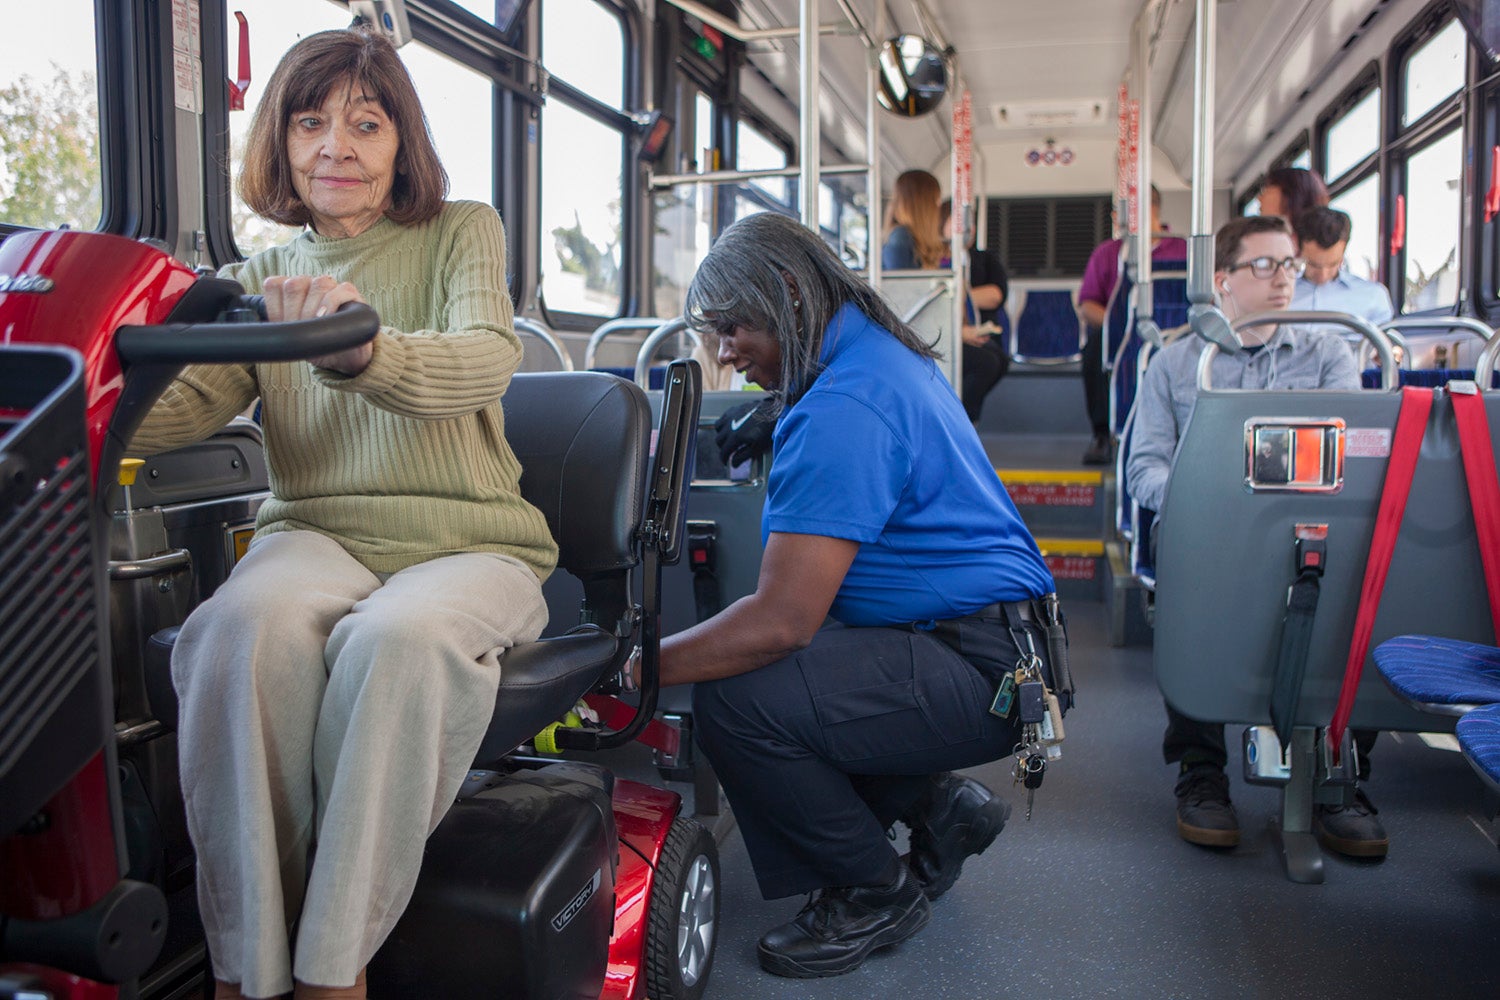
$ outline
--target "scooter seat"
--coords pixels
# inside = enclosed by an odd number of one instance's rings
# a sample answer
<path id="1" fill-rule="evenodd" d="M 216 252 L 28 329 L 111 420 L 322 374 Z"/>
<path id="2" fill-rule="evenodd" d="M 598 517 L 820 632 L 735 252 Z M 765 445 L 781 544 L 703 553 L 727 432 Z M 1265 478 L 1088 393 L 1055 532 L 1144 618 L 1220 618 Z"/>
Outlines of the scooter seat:
<path id="1" fill-rule="evenodd" d="M 518 645 L 507 651 L 501 661 L 501 679 L 490 724 L 475 760 L 478 764 L 493 763 L 548 725 L 562 717 L 601 677 L 617 652 L 617 639 L 599 627 L 585 626 L 571 633 Z M 170 657 L 180 628 L 172 626 L 150 636 L 144 665 L 147 695 L 152 715 L 168 729 L 176 731 L 179 703 L 171 679 Z"/>

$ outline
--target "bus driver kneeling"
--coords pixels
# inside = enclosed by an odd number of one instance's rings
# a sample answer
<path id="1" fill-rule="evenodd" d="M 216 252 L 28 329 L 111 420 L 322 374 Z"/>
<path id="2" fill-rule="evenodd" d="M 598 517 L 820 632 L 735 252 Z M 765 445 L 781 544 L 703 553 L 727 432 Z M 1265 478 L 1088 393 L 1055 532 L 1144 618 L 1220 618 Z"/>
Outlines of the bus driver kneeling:
<path id="1" fill-rule="evenodd" d="M 685 300 L 689 321 L 720 336 L 719 360 L 776 393 L 781 405 L 763 520 L 764 556 L 756 590 L 712 618 L 663 642 L 662 683 L 696 683 L 693 706 L 698 737 L 732 804 L 764 898 L 813 893 L 796 918 L 762 936 L 760 964 L 775 975 L 829 977 L 855 969 L 871 951 L 904 941 L 928 922 L 930 903 L 953 885 L 966 858 L 986 849 L 1003 827 L 1010 809 L 979 782 L 949 772 L 1003 758 L 1018 745 L 1018 712 L 991 714 L 998 687 L 1026 650 L 1047 657 L 1046 620 L 1063 646 L 1052 577 L 927 345 L 813 233 L 788 218 L 766 212 L 740 220 L 723 233 L 696 273 Z M 899 858 L 885 832 L 899 818 L 911 828 L 911 853 Z"/>

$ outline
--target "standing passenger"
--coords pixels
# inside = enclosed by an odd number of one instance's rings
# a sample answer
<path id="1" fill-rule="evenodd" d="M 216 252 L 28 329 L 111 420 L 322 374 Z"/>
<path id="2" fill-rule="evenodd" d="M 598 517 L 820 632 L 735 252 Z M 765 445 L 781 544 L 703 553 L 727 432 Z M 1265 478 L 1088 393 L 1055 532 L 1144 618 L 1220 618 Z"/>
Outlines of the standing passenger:
<path id="1" fill-rule="evenodd" d="M 274 72 L 253 122 L 240 190 L 256 213 L 281 224 L 308 226 L 298 238 L 221 271 L 264 296 L 270 321 L 313 319 L 350 302 L 369 302 L 384 324 L 371 344 L 307 362 L 189 367 L 172 383 L 133 441 L 134 452 L 161 450 L 206 437 L 258 396 L 262 401 L 271 489 L 249 550 L 217 592 L 189 616 L 172 653 L 172 675 L 180 701 L 181 783 L 198 866 L 198 897 L 219 997 L 363 998 L 364 968 L 407 906 L 421 866 L 425 840 L 451 805 L 491 719 L 504 649 L 537 638 L 547 618 L 540 588 L 558 552 L 543 517 L 518 492 L 520 468 L 505 440 L 501 397 L 522 356 L 506 288 L 504 232 L 492 207 L 444 200 L 447 184 L 412 83 L 391 43 L 360 29 L 314 33 L 292 47 Z"/>
<path id="2" fill-rule="evenodd" d="M 870 952 L 910 938 L 929 920 L 929 902 L 952 887 L 966 858 L 984 850 L 1001 830 L 1010 810 L 981 784 L 949 772 L 1009 755 L 1019 739 L 1017 712 L 990 713 L 1003 677 L 1034 650 L 1051 670 L 1044 623 L 1053 622 L 1054 649 L 1063 642 L 1051 575 L 926 344 L 815 235 L 789 218 L 765 212 L 738 221 L 719 238 L 690 283 L 685 310 L 690 322 L 721 335 L 721 359 L 777 394 L 781 405 L 763 520 L 764 554 L 757 589 L 712 618 L 663 642 L 662 683 L 696 683 L 693 699 L 698 738 L 727 791 L 764 897 L 815 894 L 792 921 L 768 932 L 759 943 L 760 962 L 770 973 L 801 978 L 836 975 L 856 969 Z M 911 826 L 911 854 L 899 858 L 885 833 L 898 818 Z"/>
<path id="3" fill-rule="evenodd" d="M 1113 436 L 1109 413 L 1109 376 L 1104 367 L 1104 328 L 1110 299 L 1115 291 L 1119 276 L 1119 260 L 1123 244 L 1122 239 L 1111 239 L 1097 246 L 1089 258 L 1079 292 L 1079 312 L 1087 327 L 1087 338 L 1083 348 L 1081 365 L 1086 405 L 1092 430 L 1091 442 L 1082 459 L 1084 464 L 1102 465 L 1110 462 L 1113 452 Z M 1152 184 L 1150 202 L 1151 253 L 1153 265 L 1186 261 L 1187 241 L 1177 237 L 1155 235 L 1167 231 L 1160 218 L 1161 198 L 1159 190 Z"/>
<path id="4" fill-rule="evenodd" d="M 1162 509 L 1172 463 L 1198 394 L 1197 365 L 1206 344 L 1197 334 L 1175 340 L 1154 357 L 1141 384 L 1127 471 L 1128 492 L 1141 506 L 1160 513 L 1161 530 L 1170 530 L 1171 511 Z M 1359 389 L 1360 383 L 1354 357 L 1340 338 L 1300 326 L 1254 326 L 1238 334 L 1246 349 L 1234 355 L 1218 354 L 1213 361 L 1211 380 L 1216 389 Z M 1254 313 L 1286 309 L 1304 262 L 1296 256 L 1291 229 L 1280 216 L 1253 216 L 1230 221 L 1216 233 L 1214 285 L 1224 313 L 1231 320 Z M 1168 704 L 1163 750 L 1166 762 L 1180 764 L 1176 787 L 1178 832 L 1189 843 L 1228 848 L 1240 842 L 1239 822 L 1230 801 L 1226 768 L 1227 756 L 1223 725 L 1189 719 Z M 1350 806 L 1315 806 L 1314 831 L 1333 850 L 1356 856 L 1384 856 L 1389 842 L 1372 805 L 1361 788 Z M 1368 752 L 1375 733 L 1357 733 L 1360 781 L 1369 777 Z"/>
<path id="5" fill-rule="evenodd" d="M 1269 171 L 1258 195 L 1260 216 L 1280 216 L 1290 223 L 1307 210 L 1328 205 L 1329 198 L 1323 179 L 1315 172 L 1304 168 L 1284 167 Z"/>

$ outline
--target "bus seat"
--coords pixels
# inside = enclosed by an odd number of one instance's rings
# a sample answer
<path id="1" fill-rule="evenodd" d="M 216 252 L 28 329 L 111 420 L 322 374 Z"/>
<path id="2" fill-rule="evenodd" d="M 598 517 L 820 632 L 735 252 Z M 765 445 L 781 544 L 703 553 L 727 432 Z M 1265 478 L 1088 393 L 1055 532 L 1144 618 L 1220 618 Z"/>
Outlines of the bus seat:
<path id="1" fill-rule="evenodd" d="M 517 373 L 504 397 L 508 438 L 523 469 L 520 492 L 543 513 L 559 547 L 559 567 L 580 580 L 596 625 L 583 625 L 573 632 L 516 646 L 505 654 L 495 712 L 475 762 L 492 763 L 562 715 L 621 657 L 620 641 L 611 630 L 630 615 L 630 577 L 639 562 L 638 533 L 646 499 L 647 467 L 652 426 L 650 408 L 644 392 L 627 380 L 603 373 Z M 175 628 L 154 635 L 147 650 L 147 685 L 151 711 L 168 729 L 175 728 L 177 705 L 170 678 L 170 655 Z"/>
<path id="2" fill-rule="evenodd" d="M 664 382 L 665 366 L 654 366 L 648 370 L 649 389 L 658 391 L 662 389 Z M 633 380 L 635 372 L 633 367 L 601 367 L 590 370 L 599 373 L 613 375 L 629 380 Z"/>
<path id="3" fill-rule="evenodd" d="M 1137 318 L 1135 285 L 1127 267 L 1111 300 L 1107 321 L 1109 357 L 1111 361 L 1110 392 L 1111 424 L 1114 431 L 1119 433 L 1133 405 L 1139 378 L 1143 374 L 1135 363 L 1143 342 L 1136 329 Z M 1186 263 L 1179 260 L 1154 264 L 1152 287 L 1152 318 L 1160 330 L 1165 331 L 1186 325 L 1188 318 Z"/>
<path id="4" fill-rule="evenodd" d="M 1441 387 L 1452 381 L 1472 381 L 1476 373 L 1471 369 L 1424 369 L 1412 370 L 1402 368 L 1399 372 L 1400 385 L 1405 386 L 1430 387 Z M 1366 368 L 1361 373 L 1362 386 L 1368 389 L 1379 388 L 1381 383 L 1381 372 L 1379 368 Z M 1492 387 L 1500 386 L 1500 371 L 1492 375 Z"/>
<path id="5" fill-rule="evenodd" d="M 1349 429 L 1375 441 L 1394 427 L 1401 400 L 1400 393 L 1361 391 L 1207 391 L 1201 394 L 1177 455 L 1167 495 L 1173 515 L 1158 537 L 1155 663 L 1158 682 L 1169 703 L 1192 719 L 1266 725 L 1287 590 L 1294 576 L 1294 526 L 1302 522 L 1328 525 L 1326 565 L 1295 726 L 1323 728 L 1331 719 L 1340 689 L 1387 460 L 1374 449 L 1346 456 L 1338 492 L 1252 492 L 1246 485 L 1246 422 L 1261 419 L 1342 417 Z M 1493 641 L 1483 573 L 1449 398 L 1436 399 L 1372 637 L 1374 643 L 1409 633 L 1439 634 L 1473 642 Z M 1375 730 L 1430 731 L 1442 722 L 1404 703 L 1369 669 L 1361 681 L 1349 726 Z M 1500 396 L 1484 397 L 1491 422 L 1500 416 Z"/>
<path id="6" fill-rule="evenodd" d="M 1017 320 L 1011 343 L 1012 354 L 1016 361 L 1024 363 L 1053 363 L 1078 360 L 1081 348 L 1080 322 L 1074 306 L 1073 292 L 1062 289 L 1027 291 L 1025 301 Z"/>
<path id="7" fill-rule="evenodd" d="M 1421 710 L 1446 715 L 1462 714 L 1478 706 L 1500 702 L 1500 650 L 1493 645 L 1422 635 L 1404 635 L 1386 640 L 1374 649 L 1372 656 L 1379 672 L 1396 695 Z"/>
<path id="8" fill-rule="evenodd" d="M 1478 708 L 1462 717 L 1456 725 L 1456 733 L 1461 751 L 1494 794 L 1500 795 L 1500 704 L 1493 704 Z"/>

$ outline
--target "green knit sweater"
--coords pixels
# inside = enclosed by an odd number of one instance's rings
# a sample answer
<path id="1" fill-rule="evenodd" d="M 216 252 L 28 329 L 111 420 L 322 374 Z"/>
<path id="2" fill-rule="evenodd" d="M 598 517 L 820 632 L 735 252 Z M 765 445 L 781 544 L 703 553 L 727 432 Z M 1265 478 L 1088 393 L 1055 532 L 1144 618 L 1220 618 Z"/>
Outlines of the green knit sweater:
<path id="1" fill-rule="evenodd" d="M 132 440 L 132 453 L 150 454 L 205 438 L 260 397 L 272 495 L 259 510 L 256 535 L 305 528 L 331 537 L 373 572 L 388 573 L 448 554 L 483 551 L 514 555 L 545 579 L 556 564 L 557 549 L 541 513 L 519 495 L 520 465 L 505 439 L 501 398 L 522 357 L 506 287 L 504 229 L 492 207 L 474 202 L 450 202 L 429 222 L 405 227 L 383 218 L 362 235 L 334 240 L 311 232 L 220 271 L 254 293 L 273 275 L 327 275 L 353 284 L 382 317 L 369 367 L 353 378 L 303 362 L 188 367 L 171 385 Z"/>

